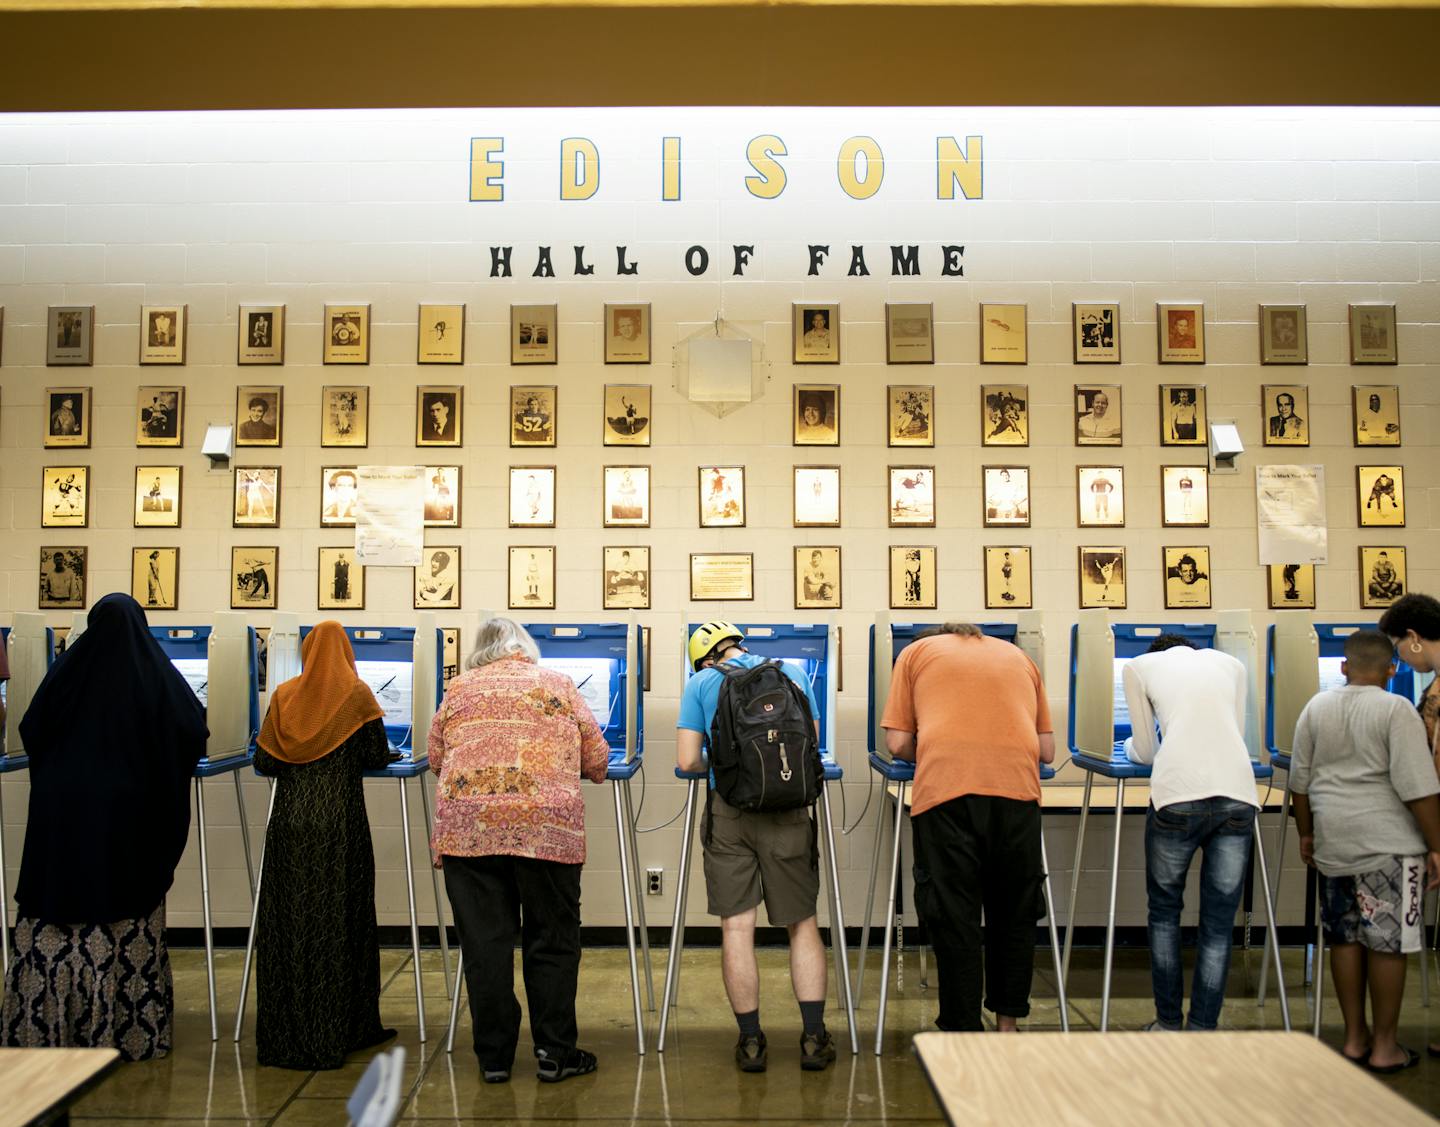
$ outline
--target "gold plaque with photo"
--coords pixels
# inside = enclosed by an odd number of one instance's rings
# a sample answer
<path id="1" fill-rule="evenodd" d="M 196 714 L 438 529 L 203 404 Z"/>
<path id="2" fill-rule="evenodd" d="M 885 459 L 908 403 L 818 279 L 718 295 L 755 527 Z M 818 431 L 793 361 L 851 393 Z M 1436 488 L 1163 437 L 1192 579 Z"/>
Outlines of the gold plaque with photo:
<path id="1" fill-rule="evenodd" d="M 92 391 L 89 387 L 46 388 L 44 400 L 46 420 L 46 431 L 44 443 L 45 448 L 81 448 L 90 446 L 91 401 Z"/>
<path id="2" fill-rule="evenodd" d="M 1316 587 L 1315 564 L 1272 564 L 1267 566 L 1267 583 L 1268 603 L 1269 609 L 1316 609 Z"/>
<path id="3" fill-rule="evenodd" d="M 934 385 L 892 385 L 887 388 L 887 442 L 890 447 L 931 447 L 935 446 L 934 419 Z"/>
<path id="4" fill-rule="evenodd" d="M 132 548 L 131 596 L 147 611 L 178 609 L 178 564 L 179 548 L 159 546 Z"/>
<path id="5" fill-rule="evenodd" d="M 368 446 L 368 421 L 369 387 L 360 385 L 327 385 L 322 389 L 321 408 L 321 447 L 351 447 L 362 448 Z"/>
<path id="6" fill-rule="evenodd" d="M 422 549 L 420 564 L 414 568 L 414 609 L 458 609 L 461 605 L 461 548 L 457 546 L 427 546 Z"/>
<path id="7" fill-rule="evenodd" d="M 698 468 L 699 527 L 745 527 L 746 520 L 745 466 L 702 466 Z"/>
<path id="8" fill-rule="evenodd" d="M 1205 363 L 1204 309 L 1203 302 L 1176 304 L 1157 303 L 1158 358 L 1160 363 L 1201 364 Z"/>
<path id="9" fill-rule="evenodd" d="M 933 305 L 929 303 L 886 303 L 886 330 L 887 364 L 934 363 Z"/>
<path id="10" fill-rule="evenodd" d="M 508 560 L 508 609 L 555 609 L 555 548 L 551 546 L 510 546 Z"/>
<path id="11" fill-rule="evenodd" d="M 429 385 L 417 387 L 416 428 L 416 447 L 462 446 L 463 442 L 463 385 Z"/>
<path id="12" fill-rule="evenodd" d="M 466 308 L 464 304 L 421 304 L 419 308 L 417 350 L 417 363 L 422 364 L 464 364 L 464 353 Z"/>
<path id="13" fill-rule="evenodd" d="M 318 575 L 317 610 L 363 610 L 365 606 L 365 567 L 356 563 L 354 546 L 319 547 L 317 570 Z"/>
<path id="14" fill-rule="evenodd" d="M 1352 387 L 1352 410 L 1355 446 L 1401 446 L 1400 406 L 1397 385 L 1358 385 Z"/>
<path id="15" fill-rule="evenodd" d="M 1027 306 L 1023 304 L 1004 304 L 982 303 L 980 307 L 980 328 L 981 362 L 996 364 L 1027 364 L 1028 358 Z"/>
<path id="16" fill-rule="evenodd" d="M 1208 527 L 1210 522 L 1208 468 L 1203 466 L 1168 466 L 1161 466 L 1162 504 L 1162 523 L 1164 527 Z"/>
<path id="17" fill-rule="evenodd" d="M 279 527 L 281 467 L 276 466 L 235 467 L 234 483 L 233 527 Z"/>
<path id="18" fill-rule="evenodd" d="M 358 499 L 358 475 L 356 466 L 325 466 L 320 470 L 321 500 L 320 527 L 355 527 L 355 511 Z"/>
<path id="19" fill-rule="evenodd" d="M 179 447 L 183 445 L 184 386 L 142 386 L 137 391 L 136 447 Z"/>
<path id="20" fill-rule="evenodd" d="M 603 472 L 603 527 L 648 527 L 650 523 L 650 466 L 631 465 L 627 466 L 605 466 Z"/>
<path id="21" fill-rule="evenodd" d="M 1350 364 L 1397 364 L 1398 360 L 1395 305 L 1386 303 L 1357 303 L 1349 305 Z"/>
<path id="22" fill-rule="evenodd" d="M 512 305 L 510 311 L 511 365 L 538 364 L 556 364 L 558 357 L 558 317 L 556 304 L 543 305 Z"/>
<path id="23" fill-rule="evenodd" d="M 273 609 L 277 606 L 278 590 L 278 546 L 238 546 L 231 549 L 230 609 Z"/>
<path id="24" fill-rule="evenodd" d="M 838 364 L 840 360 L 840 308 L 838 304 L 825 304 L 810 302 L 797 302 L 792 304 L 792 326 L 793 342 L 792 359 L 794 363 Z"/>
<path id="25" fill-rule="evenodd" d="M 87 602 L 88 548 L 84 546 L 44 546 L 40 550 L 38 609 L 83 609 Z"/>
<path id="26" fill-rule="evenodd" d="M 1030 509 L 1029 468 L 1025 466 L 982 466 L 982 522 L 985 527 L 1029 527 L 1031 522 Z"/>
<path id="27" fill-rule="evenodd" d="M 1261 364 L 1308 364 L 1308 335 L 1306 305 L 1271 305 L 1261 304 L 1259 308 L 1260 352 Z"/>
<path id="28" fill-rule="evenodd" d="M 457 465 L 423 467 L 426 486 L 423 519 L 424 527 L 459 527 L 461 523 L 461 467 Z"/>
<path id="29" fill-rule="evenodd" d="M 515 385 L 510 387 L 510 446 L 515 447 L 552 447 L 556 445 L 556 420 L 558 400 L 557 388 L 553 385 Z"/>
<path id="30" fill-rule="evenodd" d="M 603 433 L 603 446 L 649 446 L 651 442 L 651 413 L 652 389 L 650 385 L 627 384 L 606 384 L 604 390 Z"/>
<path id="31" fill-rule="evenodd" d="M 1078 549 L 1079 563 L 1078 573 L 1079 593 L 1079 605 L 1081 609 L 1096 608 L 1124 609 L 1127 604 L 1127 568 L 1126 549 L 1122 546 L 1083 546 Z"/>
<path id="32" fill-rule="evenodd" d="M 1026 546 L 985 546 L 984 551 L 985 583 L 985 609 L 1028 609 L 1033 607 L 1031 564 L 1031 549 Z"/>
<path id="33" fill-rule="evenodd" d="M 934 466 L 889 466 L 888 471 L 888 518 L 890 527 L 935 527 L 936 521 Z"/>
<path id="34" fill-rule="evenodd" d="M 1118 385 L 1074 385 L 1075 407 L 1074 441 L 1077 446 L 1123 446 L 1122 388 Z"/>
<path id="35" fill-rule="evenodd" d="M 1398 465 L 1385 466 L 1357 466 L 1358 523 L 1360 527 L 1405 527 L 1406 521 L 1403 467 Z"/>
<path id="36" fill-rule="evenodd" d="M 690 553 L 690 601 L 750 601 L 754 599 L 753 553 Z"/>
<path id="37" fill-rule="evenodd" d="M 280 365 L 284 363 L 285 321 L 286 306 L 282 305 L 243 305 L 239 306 L 237 363 L 241 365 Z"/>
<path id="38" fill-rule="evenodd" d="M 1264 442 L 1265 446 L 1306 446 L 1310 445 L 1308 388 L 1304 385 L 1261 385 L 1261 407 L 1265 425 Z"/>
<path id="39" fill-rule="evenodd" d="M 1359 551 L 1359 572 L 1361 607 L 1367 609 L 1388 608 L 1407 591 L 1406 549 L 1402 546 L 1360 546 Z"/>
<path id="40" fill-rule="evenodd" d="M 555 527 L 556 466 L 511 466 L 509 472 L 509 527 Z"/>
<path id="41" fill-rule="evenodd" d="M 890 609 L 935 609 L 938 604 L 937 571 L 937 548 L 933 546 L 891 546 L 889 550 Z"/>
<path id="42" fill-rule="evenodd" d="M 1121 363 L 1120 338 L 1120 309 L 1117 303 L 1078 303 L 1072 303 L 1073 356 L 1075 364 L 1104 363 L 1117 364 Z"/>
<path id="43" fill-rule="evenodd" d="M 793 522 L 795 527 L 829 526 L 838 527 L 841 523 L 841 478 L 839 466 L 794 466 L 793 471 Z"/>
<path id="44" fill-rule="evenodd" d="M 1202 385 L 1162 385 L 1159 390 L 1161 436 L 1160 445 L 1165 446 L 1208 446 L 1207 403 L 1206 388 Z"/>
<path id="45" fill-rule="evenodd" d="M 795 384 L 792 389 L 793 421 L 793 445 L 836 446 L 840 445 L 840 386 L 833 384 Z"/>
<path id="46" fill-rule="evenodd" d="M 148 305 L 141 308 L 139 364 L 144 365 L 185 365 L 186 359 L 188 305 L 173 306 Z"/>
<path id="47" fill-rule="evenodd" d="M 135 472 L 134 512 L 133 527 L 181 527 L 182 466 L 137 466 Z"/>
<path id="48" fill-rule="evenodd" d="M 1211 608 L 1210 555 L 1208 546 L 1162 547 L 1165 587 L 1165 609 L 1206 609 Z"/>
<path id="49" fill-rule="evenodd" d="M 602 604 L 604 609 L 650 609 L 650 549 L 646 546 L 605 546 L 603 550 L 602 571 Z"/>
<path id="50" fill-rule="evenodd" d="M 323 364 L 368 364 L 370 345 L 370 304 L 353 304 L 341 305 L 325 304 L 322 323 L 323 343 Z"/>
<path id="51" fill-rule="evenodd" d="M 1029 420 L 1028 416 L 1029 394 L 1027 385 L 981 385 L 981 428 L 982 446 L 1029 446 Z"/>
<path id="52" fill-rule="evenodd" d="M 94 306 L 52 306 L 48 308 L 46 362 L 47 366 L 90 366 L 93 362 Z"/>
<path id="53" fill-rule="evenodd" d="M 279 386 L 241 386 L 237 388 L 235 447 L 278 447 L 282 445 L 283 388 Z"/>
<path id="54" fill-rule="evenodd" d="M 1125 513 L 1124 468 L 1116 465 L 1088 465 L 1077 467 L 1077 527 L 1125 527 Z"/>
<path id="55" fill-rule="evenodd" d="M 604 363 L 609 364 L 649 364 L 651 360 L 651 308 L 649 303 L 607 303 L 604 307 Z"/>
<path id="56" fill-rule="evenodd" d="M 838 609 L 842 606 L 841 595 L 841 548 L 837 546 L 807 546 L 796 546 L 793 550 L 794 572 L 795 609 Z"/>
<path id="57" fill-rule="evenodd" d="M 83 528 L 88 526 L 89 495 L 88 466 L 44 467 L 42 474 L 42 499 L 41 528 Z"/>

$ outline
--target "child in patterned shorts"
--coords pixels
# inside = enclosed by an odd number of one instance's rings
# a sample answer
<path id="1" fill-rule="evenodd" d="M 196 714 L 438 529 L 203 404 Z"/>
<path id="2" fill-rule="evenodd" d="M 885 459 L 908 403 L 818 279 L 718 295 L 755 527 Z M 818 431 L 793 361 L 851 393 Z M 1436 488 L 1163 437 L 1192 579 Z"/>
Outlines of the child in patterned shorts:
<path id="1" fill-rule="evenodd" d="M 1378 1073 L 1394 1073 L 1418 1063 L 1419 1055 L 1396 1041 L 1408 954 L 1423 951 L 1423 890 L 1440 886 L 1440 785 L 1420 717 L 1409 701 L 1385 691 L 1395 671 L 1392 642 L 1378 631 L 1358 631 L 1346 640 L 1342 669 L 1348 684 L 1313 697 L 1301 714 L 1295 731 L 1290 782 L 1302 857 L 1320 871 L 1322 921 L 1331 951 L 1331 970 L 1345 1025 L 1344 1056 Z M 1367 983 L 1374 1026 L 1367 1026 L 1364 1007 Z"/>

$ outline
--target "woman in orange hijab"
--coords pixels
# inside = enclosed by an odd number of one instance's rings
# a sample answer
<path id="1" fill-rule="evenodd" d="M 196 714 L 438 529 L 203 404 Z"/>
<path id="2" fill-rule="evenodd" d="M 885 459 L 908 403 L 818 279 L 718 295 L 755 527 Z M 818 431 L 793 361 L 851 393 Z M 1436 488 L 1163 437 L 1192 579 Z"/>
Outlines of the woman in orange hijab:
<path id="1" fill-rule="evenodd" d="M 276 777 L 278 788 L 267 833 L 257 932 L 257 1055 L 259 1064 L 307 1070 L 340 1068 L 348 1053 L 388 1040 L 396 1031 L 381 1027 L 379 1012 L 380 972 L 374 901 L 374 856 L 363 796 L 363 771 L 385 767 L 389 751 L 379 703 L 357 674 L 350 642 L 338 622 L 323 621 L 310 631 L 302 646 L 302 675 L 275 688 L 258 741 L 256 770 Z"/>

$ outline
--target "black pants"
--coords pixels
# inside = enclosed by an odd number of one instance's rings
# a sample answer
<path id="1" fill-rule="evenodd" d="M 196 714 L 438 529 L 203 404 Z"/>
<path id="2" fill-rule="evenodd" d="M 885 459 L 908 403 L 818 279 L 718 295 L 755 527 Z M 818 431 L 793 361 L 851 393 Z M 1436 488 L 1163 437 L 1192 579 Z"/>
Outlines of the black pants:
<path id="1" fill-rule="evenodd" d="M 984 911 L 983 968 L 986 1007 L 997 1014 L 1015 1017 L 1028 1016 L 1037 919 L 1043 914 L 1040 811 L 1038 804 L 994 796 L 964 795 L 913 817 L 915 899 L 918 912 L 929 927 L 937 962 L 940 1008 L 937 1025 L 947 1031 L 981 1031 L 982 937 L 981 916 Z"/>
<path id="2" fill-rule="evenodd" d="M 513 955 L 517 937 L 522 943 L 522 964 L 534 1047 L 562 1057 L 577 1044 L 576 997 L 580 955 L 580 895 L 582 866 L 508 856 L 462 857 L 444 856 L 443 871 L 461 942 L 475 1047 L 482 1069 L 510 1069 L 514 1061 L 522 1013 L 514 992 Z"/>

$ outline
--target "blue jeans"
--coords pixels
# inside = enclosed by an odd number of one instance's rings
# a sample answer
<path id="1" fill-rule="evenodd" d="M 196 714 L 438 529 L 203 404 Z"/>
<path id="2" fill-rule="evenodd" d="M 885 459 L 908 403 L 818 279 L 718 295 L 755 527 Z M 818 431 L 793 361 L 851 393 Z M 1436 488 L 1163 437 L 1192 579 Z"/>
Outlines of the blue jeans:
<path id="1" fill-rule="evenodd" d="M 1214 798 L 1148 808 L 1146 823 L 1146 861 L 1148 904 L 1148 931 L 1157 1019 L 1164 1027 L 1181 1028 L 1183 1016 L 1183 977 L 1180 924 L 1186 878 L 1195 851 L 1203 850 L 1198 942 L 1189 1021 L 1190 1028 L 1204 1031 L 1216 1028 L 1223 1003 L 1231 951 L 1233 926 L 1249 863 L 1256 807 L 1227 798 Z"/>

